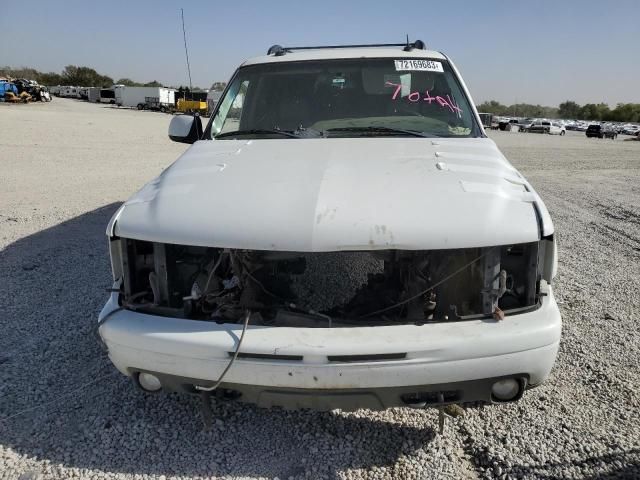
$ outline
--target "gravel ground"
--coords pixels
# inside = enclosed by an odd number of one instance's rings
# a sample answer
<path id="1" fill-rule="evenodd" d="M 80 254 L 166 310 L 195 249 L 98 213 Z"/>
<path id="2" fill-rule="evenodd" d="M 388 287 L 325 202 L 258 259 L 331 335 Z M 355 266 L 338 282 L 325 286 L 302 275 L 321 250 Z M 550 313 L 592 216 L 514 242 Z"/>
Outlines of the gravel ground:
<path id="1" fill-rule="evenodd" d="M 111 281 L 104 232 L 109 217 L 121 202 L 186 149 L 166 139 L 169 117 L 158 113 L 128 111 L 56 98 L 51 104 L 0 106 L 0 304 L 4 313 L 0 325 L 0 479 L 77 478 L 310 478 L 382 479 L 469 478 L 640 478 L 640 330 L 640 143 L 592 139 L 571 132 L 565 137 L 496 132 L 491 134 L 507 156 L 538 189 L 552 213 L 558 234 L 560 259 L 556 290 L 564 320 L 563 342 L 552 376 L 546 384 L 527 393 L 519 403 L 468 412 L 447 422 L 444 436 L 435 435 L 437 413 L 398 409 L 379 412 L 328 413 L 267 411 L 242 404 L 214 403 L 215 426 L 208 432 L 201 428 L 197 398 L 177 395 L 143 395 L 114 370 L 90 333 Z"/>
<path id="2" fill-rule="evenodd" d="M 324 311 L 347 304 L 361 287 L 367 283 L 368 275 L 383 272 L 384 268 L 384 261 L 380 260 L 365 252 L 324 252 L 319 254 L 308 254 L 304 256 L 306 263 L 306 268 L 303 274 L 293 276 L 292 291 L 298 297 L 305 308 L 317 311 Z"/>

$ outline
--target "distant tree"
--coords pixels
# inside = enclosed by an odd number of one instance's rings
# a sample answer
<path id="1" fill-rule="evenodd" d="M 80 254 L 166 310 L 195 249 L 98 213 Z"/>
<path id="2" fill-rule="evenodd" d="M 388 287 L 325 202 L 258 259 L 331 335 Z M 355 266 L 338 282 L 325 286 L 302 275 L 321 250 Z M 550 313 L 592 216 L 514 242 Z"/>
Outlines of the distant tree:
<path id="1" fill-rule="evenodd" d="M 591 103 L 589 104 L 585 104 L 581 109 L 579 118 L 586 120 L 593 120 L 598 121 L 611 119 L 612 115 L 611 111 L 608 105 L 604 103 L 596 104 Z"/>
<path id="2" fill-rule="evenodd" d="M 619 103 L 610 113 L 610 120 L 614 121 L 623 122 L 631 122 L 636 123 L 640 122 L 640 104 L 625 103 Z"/>
<path id="3" fill-rule="evenodd" d="M 113 78 L 97 73 L 94 69 L 87 67 L 80 67 L 72 65 L 68 65 L 63 70 L 61 76 L 61 82 L 64 84 L 78 86 L 97 86 L 95 87 L 104 86 L 109 86 L 113 84 Z"/>
<path id="4" fill-rule="evenodd" d="M 484 112 L 491 113 L 495 115 L 519 117 L 533 117 L 556 118 L 558 114 L 558 108 L 552 107 L 520 103 L 508 106 L 502 104 L 492 99 L 491 101 L 485 102 L 477 106 L 478 112 Z"/>
<path id="5" fill-rule="evenodd" d="M 0 75 L 15 78 L 37 79 L 40 72 L 32 68 L 28 67 L 13 68 L 8 66 L 0 67 Z"/>
<path id="6" fill-rule="evenodd" d="M 485 102 L 477 106 L 478 112 L 489 113 L 496 115 L 504 115 L 508 111 L 508 107 L 494 100 L 490 100 L 492 101 Z"/>
<path id="7" fill-rule="evenodd" d="M 141 86 L 148 87 L 163 87 L 163 84 L 155 80 L 153 80 L 153 81 L 145 83 Z"/>
<path id="8" fill-rule="evenodd" d="M 579 116 L 580 119 L 589 120 L 599 120 L 598 115 L 597 106 L 592 103 L 583 105 L 580 111 Z"/>
<path id="9" fill-rule="evenodd" d="M 551 118 L 556 118 L 558 115 L 558 109 L 554 107 L 542 106 L 538 104 L 535 105 L 523 103 L 519 103 L 508 107 L 508 112 L 511 116 L 524 117 Z"/>
<path id="10" fill-rule="evenodd" d="M 119 78 L 115 83 L 115 84 L 129 86 L 141 86 L 141 84 L 132 80 L 129 78 Z"/>
<path id="11" fill-rule="evenodd" d="M 609 107 L 606 103 L 600 103 L 596 105 L 597 113 L 598 111 L 598 116 L 600 120 L 611 120 L 611 111 Z"/>
<path id="12" fill-rule="evenodd" d="M 577 119 L 581 112 L 581 106 L 575 102 L 567 100 L 558 106 L 558 114 L 560 118 L 567 119 Z"/>
<path id="13" fill-rule="evenodd" d="M 214 82 L 211 87 L 211 90 L 218 91 L 223 91 L 226 87 L 226 82 Z"/>

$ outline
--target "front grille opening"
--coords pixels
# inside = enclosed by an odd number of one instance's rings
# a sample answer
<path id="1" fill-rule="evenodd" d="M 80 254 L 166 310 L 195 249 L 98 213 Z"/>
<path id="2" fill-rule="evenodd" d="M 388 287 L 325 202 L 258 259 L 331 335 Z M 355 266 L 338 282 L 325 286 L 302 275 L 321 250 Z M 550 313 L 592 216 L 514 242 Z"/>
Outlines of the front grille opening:
<path id="1" fill-rule="evenodd" d="M 241 250 L 185 246 L 120 239 L 125 276 L 123 304 L 128 308 L 159 315 L 223 323 L 240 323 L 247 309 L 252 312 L 251 326 L 326 328 L 400 325 L 466 320 L 489 317 L 538 306 L 538 242 L 494 247 L 425 251 L 389 250 L 307 253 L 299 252 Z"/>

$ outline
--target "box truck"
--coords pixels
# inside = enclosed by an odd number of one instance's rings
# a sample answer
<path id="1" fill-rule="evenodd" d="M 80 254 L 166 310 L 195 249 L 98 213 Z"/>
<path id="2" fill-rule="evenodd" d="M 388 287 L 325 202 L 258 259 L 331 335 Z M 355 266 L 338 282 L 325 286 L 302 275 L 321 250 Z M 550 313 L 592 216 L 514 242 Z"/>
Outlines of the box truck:
<path id="1" fill-rule="evenodd" d="M 116 103 L 118 106 L 131 107 L 135 107 L 139 109 L 168 109 L 173 107 L 175 103 L 175 90 L 162 87 L 141 87 L 115 86 L 115 91 Z"/>

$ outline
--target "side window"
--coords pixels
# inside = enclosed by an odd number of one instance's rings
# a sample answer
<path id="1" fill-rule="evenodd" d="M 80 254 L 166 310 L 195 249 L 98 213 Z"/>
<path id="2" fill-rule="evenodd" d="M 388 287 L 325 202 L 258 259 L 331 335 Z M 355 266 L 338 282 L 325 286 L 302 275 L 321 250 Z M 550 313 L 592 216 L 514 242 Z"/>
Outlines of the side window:
<path id="1" fill-rule="evenodd" d="M 239 130 L 246 96 L 249 86 L 249 81 L 246 80 L 239 84 L 232 85 L 225 96 L 215 117 L 212 126 L 212 135 L 216 135 L 227 132 Z"/>

